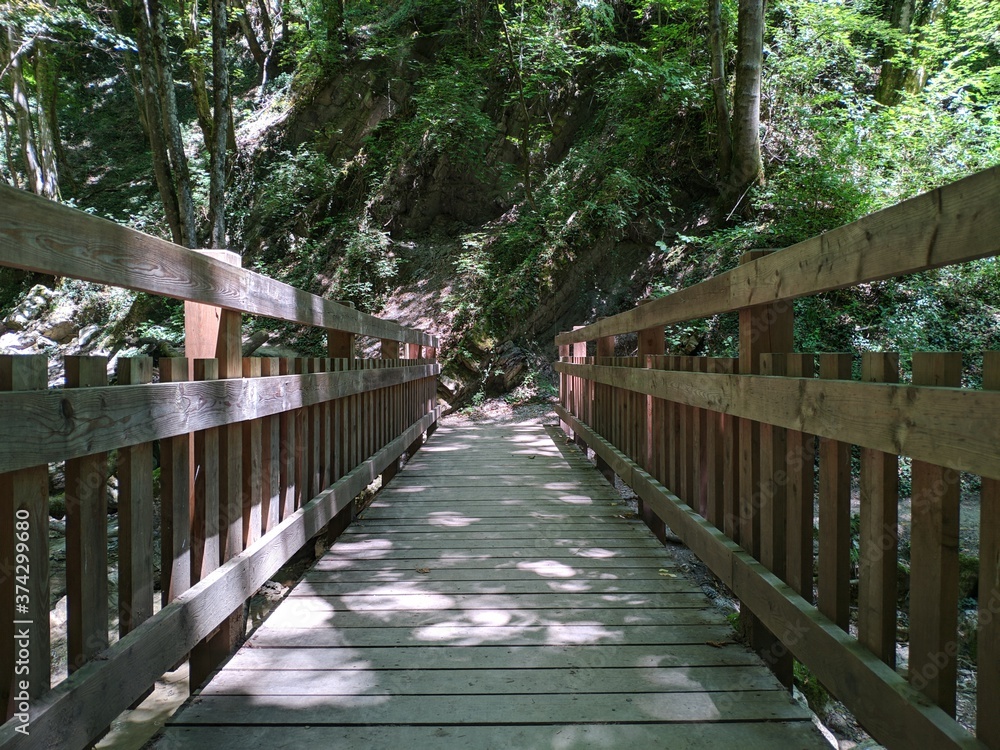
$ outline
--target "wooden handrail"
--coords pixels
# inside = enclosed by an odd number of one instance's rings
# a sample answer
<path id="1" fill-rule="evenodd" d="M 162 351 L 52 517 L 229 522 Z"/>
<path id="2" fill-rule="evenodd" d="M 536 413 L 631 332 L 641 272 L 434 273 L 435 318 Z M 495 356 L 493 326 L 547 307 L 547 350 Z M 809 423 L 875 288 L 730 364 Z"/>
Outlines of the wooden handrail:
<path id="1" fill-rule="evenodd" d="M 760 304 L 778 302 L 996 255 L 1000 250 L 1000 167 L 994 167 L 885 209 L 834 230 L 809 239 L 623 313 L 559 334 L 554 341 L 560 346 L 713 316 Z"/>
<path id="2" fill-rule="evenodd" d="M 180 246 L 8 186 L 0 185 L 0 265 L 36 272 L 67 277 L 159 295 L 310 326 L 437 348 L 439 342 L 435 336 L 375 317 L 309 293 L 250 270 L 243 269 Z"/>

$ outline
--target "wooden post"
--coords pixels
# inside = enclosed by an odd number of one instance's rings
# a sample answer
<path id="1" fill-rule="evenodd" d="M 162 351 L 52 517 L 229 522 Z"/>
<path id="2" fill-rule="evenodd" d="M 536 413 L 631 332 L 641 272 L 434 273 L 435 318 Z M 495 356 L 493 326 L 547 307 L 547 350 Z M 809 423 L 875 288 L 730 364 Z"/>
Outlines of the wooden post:
<path id="1" fill-rule="evenodd" d="M 191 521 L 190 484 L 191 442 L 188 433 L 160 440 L 161 490 L 161 602 L 164 607 L 191 586 Z M 160 382 L 183 382 L 189 379 L 189 364 L 186 358 L 161 358 L 159 364 Z"/>
<path id="2" fill-rule="evenodd" d="M 850 445 L 829 438 L 820 438 L 819 495 L 819 552 L 818 575 L 818 606 L 821 612 L 847 632 L 849 624 L 850 606 Z M 847 380 L 851 379 L 852 359 L 851 354 L 820 354 L 820 379 Z"/>
<path id="3" fill-rule="evenodd" d="M 993 750 L 1000 748 L 1000 713 L 995 709 L 1000 703 L 1000 477 L 983 477 L 980 504 L 980 569 L 978 607 L 977 656 L 978 669 L 977 682 L 977 738 Z M 1000 390 L 1000 352 L 988 352 L 984 355 L 983 376 L 983 388 L 989 390 Z"/>
<path id="4" fill-rule="evenodd" d="M 49 566 L 48 526 L 49 521 L 48 466 L 41 466 L 0 474 L 0 611 L 0 709 L 5 720 L 14 713 L 28 710 L 15 705 L 22 681 L 28 681 L 27 693 L 30 699 L 37 698 L 50 689 Z M 0 359 L 0 391 L 46 390 L 47 386 L 47 358 L 43 355 L 2 355 Z M 28 649 L 28 673 L 18 675 L 17 652 L 22 646 Z M 26 629 L 30 637 L 27 643 L 18 634 Z M 107 638 L 107 619 L 103 636 Z M 71 487 L 67 473 L 67 491 Z M 72 646 L 78 647 L 79 642 L 76 638 Z"/>
<path id="5" fill-rule="evenodd" d="M 217 363 L 217 378 L 242 378 L 242 315 L 237 311 L 185 301 L 185 353 L 192 365 L 198 360 L 216 359 Z M 240 553 L 243 548 L 243 507 L 242 426 L 236 422 L 217 429 L 220 463 L 217 479 L 218 485 L 218 558 L 213 568 Z M 192 651 L 192 687 L 197 687 L 210 671 L 238 645 L 245 628 L 242 606 L 221 625 L 217 635 Z M 204 254 L 230 265 L 241 266 L 241 256 L 228 250 L 201 250 Z M 209 562 L 203 559 L 202 573 Z M 207 670 L 202 673 L 196 664 Z"/>
<path id="6" fill-rule="evenodd" d="M 559 403 L 565 410 L 570 411 L 569 394 L 568 386 L 569 376 L 564 373 L 559 373 Z M 571 350 L 570 345 L 559 345 L 559 360 L 565 362 L 569 360 Z M 560 428 L 567 437 L 571 436 L 572 432 L 570 426 L 561 420 L 559 424 Z"/>
<path id="7" fill-rule="evenodd" d="M 813 536 L 814 520 L 815 436 L 788 429 L 786 433 L 788 483 L 786 496 L 787 523 L 786 570 L 788 584 L 809 603 L 813 601 L 814 540 Z M 786 359 L 786 374 L 790 377 L 813 378 L 815 369 L 815 360 L 813 354 L 787 354 Z"/>
<path id="8" fill-rule="evenodd" d="M 954 718 L 956 708 L 958 569 L 960 474 L 954 470 L 919 461 L 912 461 L 911 591 L 916 593 L 910 597 L 910 634 L 909 679 L 911 684 Z M 926 386 L 960 387 L 962 358 L 960 353 L 915 352 L 913 356 L 913 384 Z"/>
<path id="9" fill-rule="evenodd" d="M 721 414 L 719 429 L 721 433 L 722 451 L 722 529 L 725 535 L 735 542 L 740 543 L 740 509 L 739 505 L 741 472 L 740 467 L 739 419 L 726 414 Z M 717 371 L 723 374 L 738 374 L 740 361 L 736 358 L 722 358 L 716 364 Z"/>
<path id="10" fill-rule="evenodd" d="M 790 302 L 778 302 L 739 309 L 739 374 L 760 374 L 760 354 L 791 352 L 793 348 L 793 312 Z M 740 480 L 739 485 L 740 545 L 756 558 L 760 559 L 760 424 L 751 420 L 739 419 Z M 792 683 L 792 659 L 786 647 L 752 616 L 745 621 L 752 638 L 753 646 L 783 684 L 790 687 Z M 741 264 L 749 263 L 774 251 L 754 250 L 742 255 Z M 741 607 L 741 615 L 749 609 Z"/>
<path id="11" fill-rule="evenodd" d="M 898 456 L 865 448 L 861 452 L 860 477 L 859 595 L 858 600 L 858 640 L 890 667 L 895 667 L 897 614 L 898 482 Z M 897 383 L 899 378 L 899 354 L 866 352 L 862 356 L 862 382 Z"/>

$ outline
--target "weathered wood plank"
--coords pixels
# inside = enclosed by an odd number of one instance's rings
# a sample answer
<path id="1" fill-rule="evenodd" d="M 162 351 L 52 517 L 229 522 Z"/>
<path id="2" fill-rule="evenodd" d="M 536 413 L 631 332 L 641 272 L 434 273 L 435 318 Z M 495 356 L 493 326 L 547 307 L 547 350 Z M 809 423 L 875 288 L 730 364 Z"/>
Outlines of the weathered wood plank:
<path id="1" fill-rule="evenodd" d="M 851 483 L 850 444 L 821 436 L 819 443 L 819 512 L 818 603 L 820 611 L 847 632 L 850 615 L 850 505 Z M 851 376 L 852 358 L 850 354 L 820 354 L 820 379 L 849 380 Z"/>
<path id="2" fill-rule="evenodd" d="M 446 695 L 456 693 L 456 686 L 461 685 L 464 692 L 483 694 L 526 694 L 545 695 L 560 692 L 588 693 L 598 691 L 605 693 L 684 693 L 710 691 L 755 691 L 780 689 L 780 684 L 765 671 L 751 667 L 671 669 L 621 667 L 602 669 L 554 669 L 538 670 L 497 669 L 467 670 L 401 670 L 383 671 L 335 670 L 324 671 L 282 670 L 263 681 L 259 671 L 225 670 L 202 691 L 203 696 L 232 695 L 280 696 L 302 694 L 335 696 L 356 695 Z"/>
<path id="3" fill-rule="evenodd" d="M 125 635 L 153 615 L 153 444 L 147 443 L 120 449 L 118 457 L 119 575 L 119 634 Z M 132 385 L 151 382 L 153 361 L 148 356 L 118 360 L 117 375 L 119 385 Z"/>
<path id="4" fill-rule="evenodd" d="M 191 483 L 190 472 L 191 466 L 190 437 L 187 432 L 173 437 L 163 438 L 160 442 L 161 492 L 161 602 L 163 607 L 190 587 L 192 566 L 191 551 L 191 516 L 190 501 Z M 160 358 L 160 382 L 185 382 L 189 377 L 187 358 Z"/>
<path id="5" fill-rule="evenodd" d="M 666 648 L 678 644 L 724 643 L 733 635 L 730 624 L 674 624 L 669 627 L 637 625 L 633 626 L 579 625 L 567 624 L 479 626 L 451 623 L 425 625 L 418 628 L 398 627 L 287 629 L 268 628 L 260 630 L 251 640 L 251 647 L 287 650 L 296 648 L 349 647 L 364 649 L 375 647 L 416 647 L 430 643 L 460 647 L 499 645 L 505 647 L 524 645 L 544 645 L 549 646 L 591 644 L 646 645 Z"/>
<path id="6" fill-rule="evenodd" d="M 910 645 L 908 670 L 910 683 L 953 717 L 956 709 L 958 588 L 959 584 L 958 552 L 959 530 L 960 476 L 956 471 L 922 461 L 912 463 L 911 532 L 911 590 L 920 594 L 910 597 Z M 914 352 L 913 359 L 913 382 L 923 385 L 956 387 L 961 381 L 962 359 L 961 353 L 938 353 Z"/>
<path id="7" fill-rule="evenodd" d="M 980 501 L 980 565 L 977 644 L 977 737 L 992 749 L 1000 748 L 1000 713 L 993 708 L 1000 703 L 1000 480 L 983 478 Z M 991 390 L 1000 390 L 1000 352 L 986 352 L 983 358 L 983 388 Z"/>
<path id="8" fill-rule="evenodd" d="M 296 750 L 309 746 L 343 748 L 347 750 L 405 747 L 415 750 L 440 750 L 444 748 L 490 748 L 502 735 L 504 746 L 514 748 L 630 748 L 634 750 L 662 750 L 667 737 L 671 750 L 699 750 L 706 747 L 739 747 L 743 750 L 772 750 L 777 747 L 813 748 L 823 746 L 810 722 L 744 722 L 701 724 L 676 724 L 665 727 L 658 724 L 555 724 L 519 726 L 457 726 L 453 725 L 348 727 L 242 725 L 237 733 L 231 726 L 168 726 L 159 747 L 169 750 L 212 747 L 216 750 L 244 750 L 247 745 L 283 750 Z"/>
<path id="9" fill-rule="evenodd" d="M 288 725 L 403 723 L 411 725 L 437 724 L 444 720 L 456 723 L 510 725 L 558 721 L 569 722 L 631 722 L 655 720 L 662 723 L 730 720 L 804 720 L 805 712 L 783 690 L 708 693 L 641 693 L 631 696 L 619 693 L 594 693 L 585 695 L 554 694 L 541 701 L 532 696 L 514 695 L 443 695 L 432 702 L 425 696 L 394 696 L 388 702 L 380 696 L 354 696 L 348 710 L 340 710 L 333 718 L 328 700 L 322 696 L 270 696 L 268 716 L 273 723 Z M 204 696 L 185 710 L 174 723 L 194 724 L 241 723 L 261 712 L 258 702 L 243 696 Z M 723 718 L 720 705 L 726 710 Z"/>
<path id="10" fill-rule="evenodd" d="M 270 278 L 72 208 L 2 185 L 0 191 L 0 263 L 6 266 L 136 290 L 306 325 L 375 337 L 390 336 L 402 341 L 437 347 L 436 337 L 366 314 Z"/>
<path id="11" fill-rule="evenodd" d="M 556 363 L 555 368 L 603 382 L 658 396 L 849 443 L 992 477 L 1000 477 L 1000 456 L 994 448 L 1000 441 L 1000 392 L 967 389 L 796 378 L 670 372 Z"/>
<path id="12" fill-rule="evenodd" d="M 37 465 L 39 461 L 56 461 L 137 444 L 280 413 L 361 391 L 436 376 L 438 365 L 423 365 L 370 371 L 355 371 L 202 382 L 163 382 L 146 385 L 47 390 L 15 396 L 0 392 L 0 440 L 6 448 L 0 455 L 0 472 Z"/>
<path id="13" fill-rule="evenodd" d="M 895 667 L 896 660 L 898 533 L 898 460 L 896 456 L 864 448 L 861 453 L 859 482 L 860 498 L 858 627 L 858 640 L 890 667 Z M 862 356 L 862 380 L 866 382 L 899 382 L 899 354 L 866 352 Z"/>
<path id="14" fill-rule="evenodd" d="M 102 452 L 66 461 L 66 563 L 68 630 L 68 666 L 70 674 L 80 669 L 97 654 L 107 647 L 109 621 L 107 577 L 108 572 L 107 549 L 107 454 Z M 66 383 L 69 389 L 107 386 L 107 357 L 67 357 L 65 361 Z"/>
<path id="15" fill-rule="evenodd" d="M 0 475 L 0 644 L 0 715 L 6 720 L 13 713 L 28 714 L 31 701 L 50 688 L 49 569 L 49 494 L 48 467 L 44 465 Z M 47 388 L 47 359 L 44 355 L 4 356 L 0 357 L 0 391 L 20 392 Z M 22 657 L 22 650 L 27 653 L 27 660 Z"/>

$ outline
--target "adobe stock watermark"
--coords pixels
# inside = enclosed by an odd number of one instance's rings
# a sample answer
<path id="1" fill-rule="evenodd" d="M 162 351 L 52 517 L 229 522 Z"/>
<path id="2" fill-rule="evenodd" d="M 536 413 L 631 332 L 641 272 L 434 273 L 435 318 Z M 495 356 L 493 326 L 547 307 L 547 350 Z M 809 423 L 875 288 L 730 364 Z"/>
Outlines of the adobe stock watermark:
<path id="1" fill-rule="evenodd" d="M 14 624 L 14 637 L 15 655 L 14 672 L 15 676 L 13 693 L 15 731 L 26 736 L 30 734 L 31 704 L 31 644 L 33 621 L 29 619 L 15 619 Z M 30 563 L 30 515 L 26 508 L 18 508 L 15 514 L 15 610 L 18 616 L 27 616 L 31 611 L 31 591 L 29 585 L 32 573 Z"/>

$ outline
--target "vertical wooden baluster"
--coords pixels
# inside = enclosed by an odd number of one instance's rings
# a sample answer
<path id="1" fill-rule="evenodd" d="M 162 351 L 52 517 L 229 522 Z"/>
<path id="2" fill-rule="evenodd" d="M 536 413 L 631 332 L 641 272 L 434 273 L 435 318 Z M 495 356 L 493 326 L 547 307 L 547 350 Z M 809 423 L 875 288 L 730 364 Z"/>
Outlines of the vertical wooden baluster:
<path id="1" fill-rule="evenodd" d="M 307 443 L 309 447 L 308 461 L 309 465 L 309 493 L 306 501 L 310 500 L 318 495 L 322 488 L 321 482 L 322 476 L 322 404 L 316 403 L 308 408 L 308 431 L 309 435 Z M 318 358 L 309 358 L 307 363 L 309 375 L 309 391 L 316 391 L 317 376 L 322 370 L 322 361 Z"/>
<path id="2" fill-rule="evenodd" d="M 814 541 L 813 534 L 814 525 L 815 475 L 815 436 L 789 429 L 786 434 L 788 457 L 787 520 L 786 572 L 789 585 L 809 603 L 813 602 Z M 814 377 L 815 361 L 813 354 L 787 354 L 786 359 L 786 373 L 789 377 L 810 378 Z"/>
<path id="3" fill-rule="evenodd" d="M 818 605 L 821 612 L 846 631 L 849 625 L 850 603 L 850 506 L 851 477 L 849 445 L 829 438 L 820 438 L 819 521 L 819 552 Z M 851 379 L 851 354 L 820 354 L 820 379 Z"/>
<path id="4" fill-rule="evenodd" d="M 222 549 L 220 529 L 220 434 L 221 428 L 208 428 L 194 433 L 194 498 L 192 524 L 192 584 L 199 582 L 219 567 Z M 190 661 L 190 687 L 193 692 L 208 678 L 217 663 L 217 656 L 212 640 L 221 631 L 215 630 L 212 634 L 200 642 L 192 649 Z M 193 361 L 194 381 L 209 381 L 218 379 L 218 360 L 197 358 Z"/>
<path id="5" fill-rule="evenodd" d="M 568 383 L 569 377 L 565 372 L 559 372 L 559 402 L 564 410 L 569 411 Z M 561 362 L 568 362 L 570 354 L 570 344 L 559 345 L 559 358 Z M 569 436 L 571 432 L 569 424 L 561 420 L 559 426 L 565 435 Z"/>
<path id="6" fill-rule="evenodd" d="M 725 535 L 737 543 L 741 543 L 740 530 L 741 532 L 739 499 L 741 494 L 740 485 L 741 474 L 740 467 L 739 420 L 727 414 L 721 414 L 719 419 L 722 447 L 722 529 Z M 739 370 L 739 360 L 735 358 L 722 358 L 716 364 L 717 370 L 723 375 L 736 375 Z"/>
<path id="7" fill-rule="evenodd" d="M 261 536 L 264 528 L 265 457 L 263 453 L 263 443 L 264 419 L 251 419 L 242 423 L 243 485 L 242 490 L 243 546 L 247 548 L 254 544 Z M 258 357 L 243 358 L 243 378 L 256 379 L 262 376 L 262 359 Z"/>
<path id="8" fill-rule="evenodd" d="M 723 489 L 724 479 L 723 475 L 724 461 L 723 433 L 721 427 L 721 413 L 706 409 L 705 438 L 705 510 L 707 520 L 721 531 L 723 527 L 724 502 Z M 706 371 L 710 374 L 720 373 L 720 360 L 716 358 L 706 358 Z"/>
<path id="9" fill-rule="evenodd" d="M 280 500 L 280 517 L 282 521 L 291 515 L 295 511 L 297 451 L 296 440 L 297 435 L 296 424 L 296 411 L 292 409 L 281 412 L 279 416 L 280 446 L 279 486 Z M 279 371 L 281 376 L 289 376 L 295 374 L 295 360 L 291 358 L 281 358 L 279 362 Z"/>
<path id="10" fill-rule="evenodd" d="M 679 405 L 673 401 L 667 401 L 666 406 L 665 419 L 667 480 L 666 485 L 671 492 L 678 496 L 681 491 L 680 484 L 680 458 L 681 454 L 680 445 L 680 428 Z M 664 369 L 673 372 L 678 370 L 679 357 L 675 355 L 667 355 L 665 359 Z"/>
<path id="11" fill-rule="evenodd" d="M 279 524 L 281 519 L 281 487 L 280 483 L 281 443 L 280 415 L 272 415 L 264 418 L 261 437 L 262 467 L 262 530 L 265 534 Z M 267 357 L 261 359 L 261 377 L 278 376 L 280 369 L 278 359 Z"/>
<path id="12" fill-rule="evenodd" d="M 682 498 L 687 505 L 696 508 L 697 504 L 694 471 L 697 459 L 695 451 L 694 425 L 695 417 L 695 408 L 688 405 L 679 405 L 681 457 L 680 464 L 681 472 L 680 485 Z M 679 368 L 684 372 L 694 372 L 695 364 L 694 358 L 689 356 L 679 357 Z"/>
<path id="13" fill-rule="evenodd" d="M 107 453 L 101 453 L 66 461 L 66 560 L 68 627 L 68 664 L 70 675 L 108 646 L 107 489 Z M 66 356 L 65 360 L 66 384 L 68 388 L 107 385 L 107 357 Z"/>
<path id="14" fill-rule="evenodd" d="M 859 484 L 860 490 L 859 585 L 858 608 L 858 640 L 890 667 L 895 667 L 896 647 L 896 627 L 898 520 L 898 459 L 896 455 L 866 448 L 861 451 Z M 866 352 L 862 354 L 862 382 L 899 383 L 899 354 Z"/>
<path id="15" fill-rule="evenodd" d="M 309 463 L 310 447 L 308 443 L 309 426 L 308 407 L 301 407 L 294 410 L 295 448 L 295 486 L 294 509 L 300 509 L 309 498 Z M 301 357 L 294 360 L 295 375 L 299 376 L 299 389 L 304 389 L 307 381 L 308 365 L 308 359 Z"/>
<path id="16" fill-rule="evenodd" d="M 346 421 L 348 412 L 348 399 L 343 398 L 337 400 L 334 405 L 334 420 L 336 424 L 335 441 L 336 467 L 334 473 L 334 482 L 350 470 L 347 464 L 348 454 L 349 433 Z M 351 369 L 351 364 L 354 358 L 355 344 L 355 335 L 344 331 L 327 330 L 327 344 L 328 356 L 335 360 L 335 370 L 340 371 Z"/>
<path id="17" fill-rule="evenodd" d="M 977 738 L 992 750 L 1000 749 L 1000 713 L 995 709 L 1000 703 L 1000 477 L 983 477 L 980 502 L 980 571 L 978 596 L 977 667 Z M 983 387 L 987 390 L 1000 391 L 1000 352 L 988 352 L 984 354 Z"/>
<path id="18" fill-rule="evenodd" d="M 654 406 L 657 412 L 656 421 L 658 431 L 655 437 L 655 460 L 656 478 L 663 486 L 668 486 L 667 476 L 668 468 L 668 449 L 667 402 L 663 399 L 657 397 L 654 401 Z M 655 370 L 665 371 L 667 358 L 664 354 L 653 358 Z"/>
<path id="19" fill-rule="evenodd" d="M 612 389 L 609 385 L 597 384 L 595 391 L 595 397 L 597 404 L 595 419 L 595 428 L 597 432 L 606 438 L 609 436 L 609 417 L 611 406 L 610 402 Z M 596 364 L 607 367 L 614 355 L 615 347 L 615 336 L 598 338 L 596 346 Z M 609 464 L 602 457 L 595 455 L 596 463 L 599 470 L 612 485 L 615 481 L 615 475 Z"/>
<path id="20" fill-rule="evenodd" d="M 321 489 L 325 489 L 333 483 L 334 464 L 333 400 L 328 399 L 323 402 L 321 408 L 321 428 L 322 440 L 321 455 L 322 459 L 321 470 Z M 321 371 L 327 373 L 333 372 L 333 359 L 324 357 L 321 361 Z"/>
<path id="21" fill-rule="evenodd" d="M 0 644 L 0 706 L 4 720 L 22 708 L 13 701 L 20 692 L 20 682 L 28 682 L 27 694 L 34 700 L 50 688 L 49 567 L 48 541 L 49 521 L 48 465 L 41 466 L 0 474 L 0 503 L 3 515 L 0 519 Z M 43 355 L 1 355 L 0 360 L 0 391 L 46 390 L 47 386 L 47 357 Z M 28 648 L 28 674 L 17 675 L 16 652 L 22 645 Z M 18 636 L 24 630 L 28 631 L 30 639 L 26 645 Z M 67 492 L 70 486 L 67 472 Z M 105 639 L 107 634 L 105 617 Z"/>
<path id="22" fill-rule="evenodd" d="M 586 422 L 583 406 L 587 384 L 582 378 L 574 378 L 573 392 L 574 400 L 574 415 L 580 420 Z M 573 361 L 578 364 L 584 363 L 587 355 L 587 343 L 585 342 L 577 342 L 572 345 L 572 351 Z M 574 442 L 586 452 L 586 444 L 581 434 L 574 434 Z M 582 326 L 575 326 L 573 330 L 576 330 Z"/>
<path id="23" fill-rule="evenodd" d="M 160 439 L 161 493 L 161 603 L 164 607 L 191 586 L 191 442 L 189 434 L 185 433 L 177 436 Z M 189 364 L 187 358 L 161 358 L 159 362 L 160 382 L 186 382 L 189 378 Z"/>
<path id="24" fill-rule="evenodd" d="M 388 389 L 380 389 L 376 393 L 379 400 L 377 411 L 374 415 L 375 423 L 378 427 L 378 443 L 383 442 L 386 431 L 386 418 L 391 408 L 386 401 L 384 392 Z M 382 339 L 380 355 L 383 361 L 381 365 L 389 364 L 398 365 L 400 342 Z M 392 461 L 382 474 L 382 485 L 384 486 L 394 477 L 398 470 L 398 459 Z"/>
<path id="25" fill-rule="evenodd" d="M 708 475 L 707 474 L 707 432 L 708 410 L 700 408 L 692 408 L 693 418 L 693 440 L 694 460 L 692 468 L 693 484 L 692 505 L 703 518 L 707 515 Z M 693 371 L 704 373 L 708 372 L 709 362 L 708 357 L 692 357 Z"/>
<path id="26" fill-rule="evenodd" d="M 152 484 L 153 462 L 152 443 L 144 443 L 119 449 L 118 457 L 119 575 L 119 633 L 123 637 L 153 615 L 153 507 Z M 152 359 L 148 357 L 119 358 L 116 369 L 119 386 L 135 386 L 152 382 Z"/>
<path id="27" fill-rule="evenodd" d="M 911 533 L 911 571 L 910 628 L 909 681 L 951 716 L 955 715 L 956 701 L 957 653 L 958 555 L 960 476 L 956 470 L 914 460 L 912 464 Z M 913 385 L 959 387 L 961 383 L 961 353 L 940 353 L 921 352 L 913 354 Z"/>
<path id="28" fill-rule="evenodd" d="M 786 434 L 784 429 L 767 423 L 760 423 L 761 454 L 760 523 L 761 532 L 760 549 L 760 562 L 769 570 L 782 579 L 786 578 L 786 559 L 787 495 Z M 761 376 L 784 376 L 786 371 L 785 355 L 778 353 L 762 353 L 760 363 Z"/>
<path id="29" fill-rule="evenodd" d="M 192 583 L 197 583 L 218 567 L 220 558 L 219 509 L 219 465 L 220 461 L 219 444 L 219 427 L 195 432 L 194 443 L 195 466 L 194 471 L 194 504 L 192 528 Z M 194 359 L 194 381 L 217 380 L 218 364 L 216 359 Z"/>

